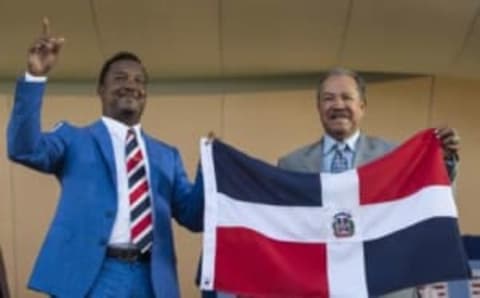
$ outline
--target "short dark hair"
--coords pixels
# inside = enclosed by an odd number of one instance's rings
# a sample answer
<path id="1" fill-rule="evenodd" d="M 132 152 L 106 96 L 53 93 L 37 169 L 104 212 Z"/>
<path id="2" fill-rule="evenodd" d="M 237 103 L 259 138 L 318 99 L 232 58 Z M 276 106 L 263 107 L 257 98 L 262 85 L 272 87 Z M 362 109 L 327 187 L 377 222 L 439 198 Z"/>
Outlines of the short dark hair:
<path id="1" fill-rule="evenodd" d="M 122 51 L 115 54 L 105 61 L 102 67 L 98 78 L 98 83 L 97 81 L 98 86 L 102 86 L 105 82 L 105 80 L 106 76 L 112 65 L 113 64 L 118 61 L 127 60 L 136 62 L 142 65 L 143 65 L 142 61 L 141 60 L 136 54 L 126 51 Z M 145 69 L 144 68 L 145 76 L 146 74 L 148 80 L 148 74 L 147 74 Z"/>
<path id="2" fill-rule="evenodd" d="M 319 82 L 318 87 L 317 94 L 317 98 L 320 98 L 320 93 L 322 92 L 323 86 L 323 85 L 328 78 L 335 76 L 347 76 L 353 78 L 356 83 L 357 88 L 359 93 L 362 100 L 366 101 L 366 90 L 367 92 L 366 82 L 362 76 L 356 72 L 352 70 L 345 68 L 338 67 L 331 69 L 323 76 Z"/>

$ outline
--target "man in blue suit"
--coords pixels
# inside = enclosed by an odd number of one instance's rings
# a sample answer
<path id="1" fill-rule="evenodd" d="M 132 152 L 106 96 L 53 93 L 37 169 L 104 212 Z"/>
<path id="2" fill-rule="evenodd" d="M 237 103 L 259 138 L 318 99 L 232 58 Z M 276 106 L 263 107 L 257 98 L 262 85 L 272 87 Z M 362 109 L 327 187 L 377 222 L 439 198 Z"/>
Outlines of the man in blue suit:
<path id="1" fill-rule="evenodd" d="M 182 225 L 193 231 L 202 230 L 203 204 L 202 183 L 198 176 L 194 186 L 189 182 L 177 149 L 150 137 L 141 130 L 140 120 L 145 106 L 147 94 L 146 87 L 148 79 L 146 71 L 139 58 L 133 54 L 125 52 L 120 53 L 107 60 L 101 71 L 98 83 L 98 94 L 101 100 L 103 117 L 87 127 L 77 127 L 67 123 L 60 123 L 52 132 L 41 132 L 40 121 L 41 107 L 46 85 L 46 77 L 57 61 L 64 39 L 50 36 L 48 20 L 44 19 L 44 34 L 35 41 L 28 54 L 27 73 L 17 83 L 15 100 L 8 128 L 8 154 L 12 160 L 39 171 L 55 175 L 61 186 L 60 198 L 56 212 L 36 262 L 29 284 L 30 288 L 57 297 L 73 298 L 78 297 L 156 297 L 175 298 L 180 296 L 178 284 L 171 221 L 172 216 Z"/>

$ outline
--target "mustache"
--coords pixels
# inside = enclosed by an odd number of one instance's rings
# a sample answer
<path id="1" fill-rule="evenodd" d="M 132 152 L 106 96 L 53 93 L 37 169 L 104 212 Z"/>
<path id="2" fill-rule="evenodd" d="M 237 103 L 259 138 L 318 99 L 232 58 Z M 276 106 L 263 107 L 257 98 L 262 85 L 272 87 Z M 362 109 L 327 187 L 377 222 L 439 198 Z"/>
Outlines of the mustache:
<path id="1" fill-rule="evenodd" d="M 341 117 L 346 118 L 351 118 L 351 114 L 352 114 L 349 110 L 343 109 L 331 109 L 327 114 L 329 118 L 337 118 Z"/>

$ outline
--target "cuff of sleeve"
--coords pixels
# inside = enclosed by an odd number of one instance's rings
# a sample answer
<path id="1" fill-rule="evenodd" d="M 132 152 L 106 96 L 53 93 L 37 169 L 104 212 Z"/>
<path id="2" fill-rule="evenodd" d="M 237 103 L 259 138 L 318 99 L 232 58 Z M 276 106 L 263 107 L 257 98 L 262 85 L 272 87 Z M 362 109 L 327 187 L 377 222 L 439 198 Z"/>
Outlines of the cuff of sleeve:
<path id="1" fill-rule="evenodd" d="M 445 162 L 447 166 L 454 167 L 459 160 L 459 158 L 457 154 L 450 156 L 444 159 Z"/>
<path id="2" fill-rule="evenodd" d="M 43 83 L 47 81 L 47 77 L 45 76 L 35 76 L 31 74 L 27 71 L 26 73 L 25 71 L 25 77 L 24 77 L 26 82 L 27 82 Z"/>

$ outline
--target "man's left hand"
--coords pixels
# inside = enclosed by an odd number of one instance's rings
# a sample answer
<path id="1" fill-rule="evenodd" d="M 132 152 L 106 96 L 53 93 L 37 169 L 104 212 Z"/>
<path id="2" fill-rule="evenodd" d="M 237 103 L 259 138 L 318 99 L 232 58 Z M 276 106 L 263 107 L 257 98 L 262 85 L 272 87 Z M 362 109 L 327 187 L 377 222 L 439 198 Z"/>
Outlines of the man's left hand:
<path id="1" fill-rule="evenodd" d="M 460 147 L 460 138 L 458 134 L 455 129 L 448 127 L 440 127 L 435 130 L 435 134 L 440 141 L 444 152 L 444 156 L 446 159 L 450 159 L 459 160 L 458 153 Z"/>

